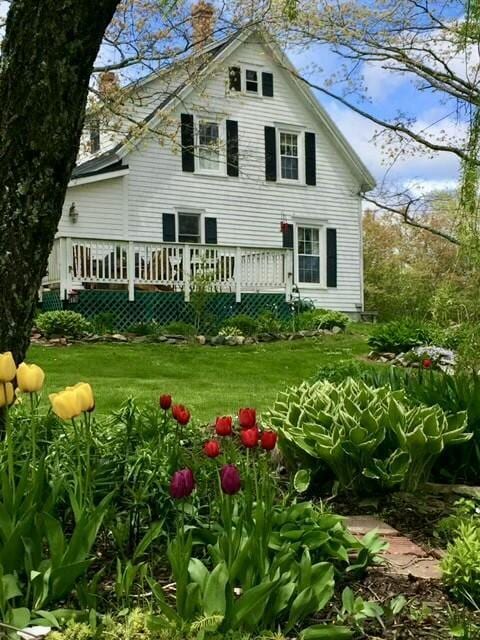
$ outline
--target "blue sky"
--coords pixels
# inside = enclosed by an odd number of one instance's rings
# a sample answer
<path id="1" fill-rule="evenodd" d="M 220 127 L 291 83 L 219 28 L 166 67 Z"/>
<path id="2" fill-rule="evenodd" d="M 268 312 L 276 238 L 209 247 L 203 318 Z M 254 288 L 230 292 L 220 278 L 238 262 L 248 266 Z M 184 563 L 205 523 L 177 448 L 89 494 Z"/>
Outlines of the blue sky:
<path id="1" fill-rule="evenodd" d="M 381 128 L 318 91 L 318 98 L 376 178 L 377 182 L 401 188 L 408 186 L 416 193 L 447 188 L 454 188 L 458 180 L 459 166 L 458 160 L 453 154 L 443 153 L 435 155 L 407 153 L 393 163 L 381 147 L 381 142 L 374 142 L 374 136 Z M 364 110 L 372 112 L 384 120 L 401 112 L 414 116 L 417 121 L 415 126 L 420 130 L 437 135 L 463 135 L 464 125 L 457 120 L 456 106 L 450 102 L 444 102 L 439 95 L 419 91 L 408 77 L 382 69 L 377 63 L 363 66 L 362 72 L 370 101 L 366 102 L 354 97 L 353 101 Z M 313 82 L 321 85 L 339 66 L 339 59 L 325 47 L 301 51 L 289 50 L 288 54 L 295 66 Z M 337 87 L 334 92 L 341 93 L 341 88 Z"/>

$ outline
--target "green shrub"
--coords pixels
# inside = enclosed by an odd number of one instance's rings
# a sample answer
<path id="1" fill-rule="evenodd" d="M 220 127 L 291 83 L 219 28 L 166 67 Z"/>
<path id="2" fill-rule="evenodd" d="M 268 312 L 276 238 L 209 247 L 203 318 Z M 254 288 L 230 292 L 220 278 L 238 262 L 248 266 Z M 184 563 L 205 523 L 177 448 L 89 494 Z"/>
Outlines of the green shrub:
<path id="1" fill-rule="evenodd" d="M 330 364 L 326 364 L 319 369 L 315 375 L 314 380 L 326 380 L 332 383 L 338 383 L 342 382 L 347 378 L 359 378 L 365 370 L 372 368 L 371 366 L 352 360 L 346 360 Z"/>
<path id="2" fill-rule="evenodd" d="M 404 391 L 393 391 L 387 387 L 374 388 L 350 378 L 336 386 L 326 381 L 303 384 L 280 393 L 270 415 L 270 421 L 280 434 L 280 446 L 286 448 L 289 455 L 297 449 L 311 457 L 313 468 L 319 458 L 329 466 L 342 488 L 360 492 L 375 488 L 391 489 L 396 487 L 406 491 L 415 491 L 421 483 L 428 481 L 433 463 L 446 445 L 464 442 L 472 435 L 465 433 L 466 425 L 465 412 L 448 416 L 438 407 L 412 406 Z"/>
<path id="3" fill-rule="evenodd" d="M 59 335 L 69 337 L 79 337 L 91 330 L 91 324 L 86 318 L 79 313 L 71 311 L 48 311 L 37 316 L 35 323 L 37 328 L 47 337 L 54 335 Z"/>
<path id="4" fill-rule="evenodd" d="M 131 333 L 140 336 L 159 336 L 162 332 L 163 328 L 158 322 L 154 321 L 136 323 L 131 325 L 126 329 L 127 333 Z"/>
<path id="5" fill-rule="evenodd" d="M 314 309 L 299 314 L 296 320 L 296 323 L 299 330 L 317 330 L 321 329 L 330 330 L 335 326 L 337 326 L 344 330 L 350 321 L 349 317 L 341 311 L 332 311 L 321 309 Z"/>
<path id="6" fill-rule="evenodd" d="M 115 317 L 113 313 L 109 312 L 103 312 L 96 315 L 91 319 L 92 329 L 96 333 L 101 335 L 108 333 L 113 333 L 115 326 Z"/>
<path id="7" fill-rule="evenodd" d="M 480 506 L 479 501 L 471 498 L 461 498 L 455 503 L 453 512 L 439 521 L 435 528 L 435 533 L 442 539 L 448 542 L 452 542 L 459 533 L 460 525 L 471 524 L 476 527 L 480 527 Z"/>
<path id="8" fill-rule="evenodd" d="M 448 545 L 446 554 L 441 563 L 442 577 L 445 584 L 458 599 L 472 603 L 478 603 L 480 599 L 480 564 L 478 560 L 480 556 L 480 527 L 470 523 L 460 523 L 458 535 L 452 543 Z"/>
<path id="9" fill-rule="evenodd" d="M 425 324 L 419 323 L 412 320 L 397 320 L 375 327 L 368 339 L 368 343 L 376 352 L 388 352 L 399 353 L 411 350 L 412 348 L 430 343 L 432 338 L 432 333 L 430 328 Z"/>
<path id="10" fill-rule="evenodd" d="M 196 335 L 197 330 L 194 325 L 183 321 L 175 321 L 167 324 L 161 327 L 161 333 L 168 335 L 179 335 L 189 337 Z"/>
<path id="11" fill-rule="evenodd" d="M 284 330 L 284 326 L 281 320 L 271 311 L 266 310 L 260 314 L 257 319 L 257 327 L 258 333 L 274 333 L 272 334 L 280 333 Z"/>
<path id="12" fill-rule="evenodd" d="M 250 316 L 244 314 L 238 315 L 232 317 L 227 320 L 224 326 L 232 327 L 239 330 L 243 336 L 254 336 L 258 331 L 258 324 L 256 320 Z"/>
<path id="13" fill-rule="evenodd" d="M 244 335 L 240 329 L 234 326 L 226 325 L 220 329 L 218 333 L 218 335 L 225 336 L 242 336 Z"/>

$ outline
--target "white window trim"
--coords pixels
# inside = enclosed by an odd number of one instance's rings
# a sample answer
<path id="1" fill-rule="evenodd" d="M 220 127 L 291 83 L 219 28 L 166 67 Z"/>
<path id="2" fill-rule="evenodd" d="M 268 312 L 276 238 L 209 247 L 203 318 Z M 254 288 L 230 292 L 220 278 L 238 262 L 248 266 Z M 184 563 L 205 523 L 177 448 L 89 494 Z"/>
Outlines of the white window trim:
<path id="1" fill-rule="evenodd" d="M 193 245 L 194 246 L 199 244 L 201 245 L 205 244 L 205 209 L 197 209 L 190 207 L 176 207 L 174 212 L 175 216 L 175 241 L 180 244 L 179 235 L 179 215 L 182 214 L 193 215 L 197 215 L 199 219 L 200 243 L 188 243 L 182 242 L 181 244 Z"/>
<path id="2" fill-rule="evenodd" d="M 194 121 L 195 149 L 195 173 L 200 175 L 219 176 L 227 176 L 226 147 L 226 118 L 218 114 L 194 114 Z M 200 167 L 199 140 L 199 126 L 201 122 L 216 122 L 219 127 L 219 137 L 220 141 L 218 169 L 208 169 Z"/>
<path id="3" fill-rule="evenodd" d="M 305 185 L 305 173 L 304 169 L 305 164 L 304 153 L 304 137 L 298 129 L 292 128 L 281 127 L 276 129 L 277 135 L 276 134 L 277 168 L 277 181 L 284 184 L 297 185 Z M 281 149 L 280 140 L 282 134 L 297 135 L 298 165 L 298 178 L 296 179 L 283 178 L 281 168 L 281 155 L 280 153 Z"/>
<path id="4" fill-rule="evenodd" d="M 304 219 L 302 220 L 295 220 L 294 225 L 294 277 L 295 283 L 299 289 L 305 289 L 326 290 L 326 270 L 327 266 L 326 251 L 326 225 L 310 220 Z M 320 270 L 320 283 L 308 283 L 299 281 L 299 264 L 298 241 L 298 227 L 305 227 L 319 229 Z"/>

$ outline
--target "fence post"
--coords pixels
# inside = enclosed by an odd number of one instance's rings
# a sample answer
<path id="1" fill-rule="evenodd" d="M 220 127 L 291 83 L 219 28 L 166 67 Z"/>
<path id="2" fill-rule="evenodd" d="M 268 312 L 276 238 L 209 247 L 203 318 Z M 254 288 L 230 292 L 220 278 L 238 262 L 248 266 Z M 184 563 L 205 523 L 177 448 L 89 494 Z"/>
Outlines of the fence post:
<path id="1" fill-rule="evenodd" d="M 190 249 L 189 245 L 183 245 L 183 257 L 182 255 L 183 262 L 183 272 L 184 294 L 184 298 L 185 302 L 190 302 L 190 272 L 191 268 Z"/>
<path id="2" fill-rule="evenodd" d="M 293 251 L 287 249 L 284 257 L 285 271 L 285 297 L 287 302 L 290 302 L 292 294 L 293 276 Z"/>
<path id="3" fill-rule="evenodd" d="M 236 247 L 235 268 L 235 284 L 236 302 L 239 303 L 241 302 L 242 285 L 242 260 L 241 247 Z"/>
<path id="4" fill-rule="evenodd" d="M 127 268 L 128 290 L 128 297 L 129 301 L 135 301 L 135 258 L 134 245 L 133 241 L 128 241 L 127 262 Z"/>

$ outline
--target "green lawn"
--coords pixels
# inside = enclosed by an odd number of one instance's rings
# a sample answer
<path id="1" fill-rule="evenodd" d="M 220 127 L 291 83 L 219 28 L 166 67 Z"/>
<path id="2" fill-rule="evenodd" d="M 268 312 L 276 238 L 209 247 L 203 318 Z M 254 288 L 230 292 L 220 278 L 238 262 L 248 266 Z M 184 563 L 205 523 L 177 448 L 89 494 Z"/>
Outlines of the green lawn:
<path id="1" fill-rule="evenodd" d="M 98 413 L 106 413 L 120 405 L 127 397 L 133 396 L 142 401 L 156 401 L 160 393 L 170 392 L 176 401 L 186 404 L 199 419 L 210 419 L 219 414 L 234 412 L 239 406 L 254 406 L 263 411 L 272 403 L 278 391 L 313 375 L 320 366 L 346 360 L 368 352 L 364 334 L 368 327 L 354 326 L 344 335 L 240 347 L 183 346 L 158 344 L 109 344 L 75 345 L 65 348 L 31 346 L 27 359 L 41 366 L 46 372 L 46 391 L 49 393 L 80 381 L 91 382 L 96 395 Z"/>

